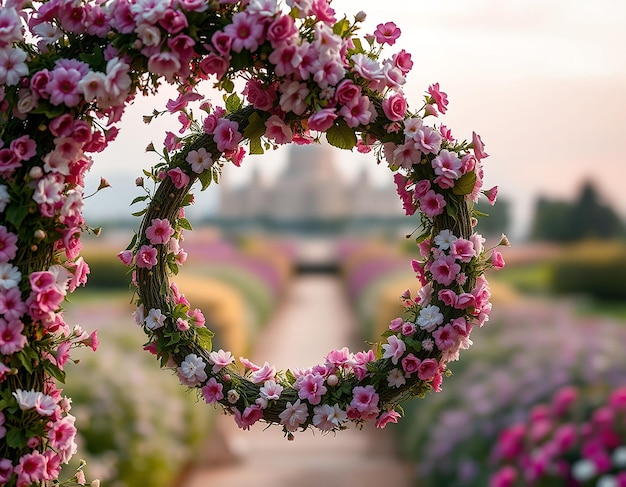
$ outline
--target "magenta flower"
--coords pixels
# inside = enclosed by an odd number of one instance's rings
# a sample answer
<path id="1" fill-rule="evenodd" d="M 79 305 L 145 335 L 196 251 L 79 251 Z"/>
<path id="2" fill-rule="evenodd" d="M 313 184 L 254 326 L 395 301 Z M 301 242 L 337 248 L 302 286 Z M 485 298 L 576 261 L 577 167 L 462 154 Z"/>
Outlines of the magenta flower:
<path id="1" fill-rule="evenodd" d="M 379 396 L 373 386 L 369 385 L 365 386 L 357 386 L 352 390 L 353 397 L 351 401 L 350 406 L 356 409 L 361 413 L 366 414 L 378 408 Z"/>
<path id="2" fill-rule="evenodd" d="M 246 407 L 243 412 L 244 413 L 240 413 L 238 409 L 233 407 L 232 409 L 234 417 L 236 423 L 240 428 L 245 430 L 249 430 L 250 426 L 258 421 L 263 418 L 263 409 L 257 404 Z"/>
<path id="3" fill-rule="evenodd" d="M 475 255 L 474 246 L 473 241 L 461 238 L 456 238 L 450 245 L 450 254 L 458 260 L 462 262 L 466 263 L 470 262 Z"/>
<path id="4" fill-rule="evenodd" d="M 439 369 L 438 363 L 433 359 L 428 358 L 422 361 L 418 368 L 418 377 L 422 380 L 426 381 L 433 378 L 437 373 Z"/>
<path id="5" fill-rule="evenodd" d="M 136 259 L 136 263 L 137 267 L 142 268 L 150 269 L 157 264 L 157 249 L 149 245 L 142 245 L 137 254 Z"/>
<path id="6" fill-rule="evenodd" d="M 459 264 L 455 260 L 454 256 L 450 255 L 442 255 L 431 264 L 430 271 L 434 280 L 445 286 L 449 286 L 455 279 L 461 268 Z"/>
<path id="7" fill-rule="evenodd" d="M 384 44 L 393 45 L 400 36 L 401 35 L 401 31 L 394 22 L 387 22 L 385 23 L 378 24 L 374 34 L 376 41 L 380 44 Z"/>
<path id="8" fill-rule="evenodd" d="M 383 100 L 382 108 L 387 118 L 392 121 L 399 121 L 403 119 L 406 113 L 407 109 L 407 103 L 405 98 L 402 93 L 398 92 Z"/>
<path id="9" fill-rule="evenodd" d="M 46 460 L 45 456 L 35 450 L 33 453 L 27 454 L 21 457 L 17 466 L 15 467 L 14 472 L 17 476 L 18 485 L 30 485 L 44 480 L 46 471 Z"/>
<path id="10" fill-rule="evenodd" d="M 0 353 L 6 355 L 10 355 L 23 349 L 27 342 L 27 338 L 22 333 L 24 326 L 22 322 L 16 319 L 7 322 L 2 318 L 0 318 Z"/>
<path id="11" fill-rule="evenodd" d="M 16 253 L 17 249 L 17 245 L 18 237 L 13 233 L 8 231 L 6 227 L 0 224 L 0 262 L 5 263 L 15 258 Z"/>
<path id="12" fill-rule="evenodd" d="M 178 168 L 170 169 L 167 173 L 168 175 L 177 189 L 181 189 L 190 183 L 190 178 L 181 168 L 177 167 Z"/>
<path id="13" fill-rule="evenodd" d="M 295 385 L 298 390 L 298 395 L 300 399 L 309 401 L 310 404 L 315 405 L 319 404 L 321 401 L 321 397 L 328 391 L 324 384 L 324 377 L 319 374 L 309 373 L 301 377 L 297 380 Z"/>
<path id="14" fill-rule="evenodd" d="M 223 152 L 236 149 L 238 144 L 243 139 L 237 123 L 224 118 L 221 118 L 217 120 L 214 132 L 213 131 L 214 140 L 217 145 L 218 150 Z"/>
<path id="15" fill-rule="evenodd" d="M 232 38 L 231 49 L 235 52 L 240 52 L 244 49 L 251 51 L 255 51 L 263 40 L 264 28 L 265 24 L 259 21 L 258 17 L 252 15 L 244 11 L 234 15 L 232 19 L 232 23 L 227 25 L 223 31 Z"/>
<path id="16" fill-rule="evenodd" d="M 472 134 L 472 145 L 476 159 L 479 161 L 489 156 L 484 150 L 484 145 L 482 141 L 480 136 L 474 132 Z"/>
<path id="17" fill-rule="evenodd" d="M 223 399 L 224 398 L 223 389 L 223 385 L 217 381 L 213 376 L 207 382 L 201 389 L 202 396 L 203 396 L 207 404 L 213 404 Z"/>
<path id="18" fill-rule="evenodd" d="M 446 203 L 445 198 L 440 194 L 432 190 L 428 190 L 424 196 L 419 199 L 419 205 L 420 211 L 426 215 L 427 217 L 432 218 L 442 213 L 443 213 Z"/>
<path id="19" fill-rule="evenodd" d="M 407 356 L 402 359 L 401 364 L 406 376 L 406 377 L 410 377 L 413 373 L 417 372 L 420 364 L 421 360 L 412 353 L 408 353 Z"/>
<path id="20" fill-rule="evenodd" d="M 174 233 L 174 229 L 172 227 L 170 223 L 167 219 L 162 219 L 156 218 L 152 220 L 152 221 L 150 226 L 146 229 L 146 236 L 149 240 L 152 245 L 164 244 L 169 242 L 170 239 Z"/>
<path id="21" fill-rule="evenodd" d="M 505 262 L 503 257 L 500 251 L 496 250 L 493 250 L 491 257 L 491 262 L 494 268 L 500 270 L 498 269 L 502 269 L 505 265 Z"/>

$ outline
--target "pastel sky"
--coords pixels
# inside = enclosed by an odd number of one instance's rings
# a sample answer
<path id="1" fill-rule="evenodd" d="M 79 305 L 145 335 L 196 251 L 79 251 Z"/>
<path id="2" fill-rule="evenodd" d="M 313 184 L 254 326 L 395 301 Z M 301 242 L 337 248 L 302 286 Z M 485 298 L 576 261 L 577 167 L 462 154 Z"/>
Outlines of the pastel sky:
<path id="1" fill-rule="evenodd" d="M 368 14 L 362 33 L 372 32 L 379 22 L 393 21 L 402 29 L 402 36 L 394 46 L 386 48 L 389 55 L 402 48 L 411 53 L 415 64 L 405 89 L 410 106 L 418 107 L 424 90 L 432 83 L 437 81 L 450 99 L 449 112 L 439 120 L 447 124 L 458 139 L 470 138 L 473 130 L 481 135 L 490 156 L 486 161 L 487 186 L 499 185 L 501 196 L 512 202 L 515 222 L 514 234 L 523 234 L 528 225 L 535 198 L 539 195 L 561 198 L 573 198 L 582 180 L 591 178 L 607 200 L 626 218 L 626 156 L 622 145 L 626 140 L 626 4 L 623 0 L 455 0 L 334 0 L 332 4 L 338 15 L 346 14 L 350 17 L 361 9 Z M 136 191 L 131 185 L 136 175 L 157 161 L 144 153 L 145 146 L 152 140 L 157 144 L 162 141 L 162 130 L 178 128 L 175 119 L 164 120 L 153 126 L 143 126 L 140 116 L 163 106 L 171 92 L 164 89 L 158 100 L 140 100 L 129 110 L 123 121 L 121 135 L 109 150 L 98 156 L 91 177 L 93 183 L 100 175 L 119 182 L 119 174 L 128 175 L 129 186 L 121 189 L 130 202 Z M 253 168 L 259 167 L 267 179 L 274 179 L 284 162 L 284 150 L 265 155 L 247 158 L 242 168 L 228 171 L 227 176 L 233 185 L 248 179 Z M 341 152 L 336 156 L 347 179 L 365 165 L 377 181 L 390 180 L 390 173 L 366 156 Z M 87 203 L 87 213 L 111 197 L 113 190 L 107 195 L 98 195 Z M 210 208 L 216 197 L 214 193 L 201 200 Z"/>

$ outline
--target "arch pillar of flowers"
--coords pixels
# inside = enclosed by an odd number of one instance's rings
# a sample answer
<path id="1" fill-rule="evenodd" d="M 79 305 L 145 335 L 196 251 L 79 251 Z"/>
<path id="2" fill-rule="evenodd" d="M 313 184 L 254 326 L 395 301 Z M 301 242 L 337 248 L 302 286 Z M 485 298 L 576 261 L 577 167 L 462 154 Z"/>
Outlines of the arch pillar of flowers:
<path id="1" fill-rule="evenodd" d="M 80 256 L 81 234 L 91 230 L 83 219 L 84 177 L 92 164 L 91 154 L 104 150 L 117 134 L 117 125 L 126 106 L 138 95 L 157 92 L 161 82 L 177 85 L 179 96 L 145 119 L 146 123 L 167 112 L 178 115 L 180 134 L 168 133 L 160 154 L 160 162 L 145 172 L 144 193 L 132 202 L 147 204 L 135 214 L 143 217 L 140 228 L 120 259 L 131 267 L 138 306 L 134 319 L 148 333 L 147 349 L 156 355 L 163 367 L 175 370 L 184 385 L 195 388 L 208 404 L 220 404 L 245 430 L 258 421 L 278 424 L 290 439 L 297 430 L 337 431 L 370 420 L 380 427 L 397 420 L 399 402 L 439 389 L 448 362 L 471 344 L 470 331 L 488 320 L 490 291 L 483 271 L 505 265 L 498 249 L 485 247 L 483 238 L 473 232 L 476 214 L 472 205 L 484 194 L 492 204 L 498 191 L 482 189 L 484 147 L 479 135 L 459 141 L 444 124 L 427 124 L 447 111 L 448 99 L 437 83 L 429 86 L 418 109 L 410 109 L 402 88 L 414 62 L 404 49 L 384 58 L 384 46 L 393 46 L 401 33 L 393 22 L 381 23 L 373 33 L 357 36 L 365 13 L 341 18 L 326 0 L 179 0 L 43 1 L 6 0 L 0 11 L 0 385 L 0 486 L 57 485 L 60 468 L 77 450 L 71 403 L 59 387 L 74 347 L 98 347 L 97 335 L 66 324 L 62 315 L 64 298 L 87 281 L 88 265 Z M 354 354 L 346 348 L 330 351 L 321 363 L 304 370 L 277 371 L 269 362 L 261 366 L 241 358 L 241 369 L 229 351 L 213 350 L 205 320 L 169 280 L 185 259 L 180 236 L 192 228 L 183 211 L 193 200 L 190 190 L 197 181 L 203 190 L 218 181 L 224 164 L 240 165 L 246 152 L 254 155 L 287 143 L 315 143 L 323 136 L 335 147 L 372 153 L 374 159 L 388 164 L 407 215 L 417 219 L 419 258 L 411 262 L 422 288 L 417 295 L 402 294 L 406 314 L 394 320 L 378 345 Z M 203 83 L 212 82 L 225 93 L 223 107 L 203 98 Z M 68 482 L 83 486 L 82 471 Z M 240 94 L 235 89 L 235 80 L 246 82 Z"/>

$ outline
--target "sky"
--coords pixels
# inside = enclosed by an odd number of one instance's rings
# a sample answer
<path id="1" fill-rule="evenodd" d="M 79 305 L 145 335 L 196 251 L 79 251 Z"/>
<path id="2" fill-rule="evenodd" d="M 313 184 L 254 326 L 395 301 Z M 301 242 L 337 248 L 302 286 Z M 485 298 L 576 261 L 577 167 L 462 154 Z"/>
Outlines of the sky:
<path id="1" fill-rule="evenodd" d="M 486 187 L 498 185 L 501 197 L 512 203 L 513 236 L 523 237 L 527 231 L 536 198 L 542 196 L 557 199 L 573 199 L 583 181 L 592 179 L 605 199 L 626 219 L 626 159 L 622 145 L 626 138 L 626 4 L 623 0 L 445 0 L 358 0 L 333 0 L 332 5 L 339 17 L 363 11 L 368 15 L 361 34 L 373 32 L 379 22 L 394 21 L 403 33 L 395 45 L 385 49 L 386 57 L 403 48 L 411 53 L 415 64 L 404 88 L 410 107 L 418 108 L 427 87 L 436 81 L 449 96 L 448 112 L 435 121 L 447 124 L 458 139 L 470 139 L 473 131 L 481 135 L 490 157 L 485 160 Z M 144 153 L 148 143 L 161 144 L 165 130 L 177 130 L 179 125 L 173 117 L 148 126 L 143 124 L 141 117 L 156 108 L 160 109 L 174 92 L 166 87 L 156 98 L 138 100 L 128 109 L 120 127 L 120 137 L 105 152 L 97 155 L 89 180 L 94 188 L 101 175 L 111 181 L 114 187 L 86 200 L 86 216 L 101 216 L 103 211 L 131 212 L 128 203 L 139 193 L 132 183 L 142 170 L 158 162 L 154 155 Z M 279 176 L 287 151 L 282 150 L 246 158 L 241 168 L 228 167 L 224 177 L 234 186 L 245 183 L 256 167 L 269 182 Z M 379 184 L 391 183 L 391 174 L 387 168 L 376 165 L 374 157 L 342 151 L 337 157 L 342 175 L 348 180 L 365 167 Z M 199 198 L 193 216 L 215 211 L 218 190 L 210 187 L 209 193 Z"/>

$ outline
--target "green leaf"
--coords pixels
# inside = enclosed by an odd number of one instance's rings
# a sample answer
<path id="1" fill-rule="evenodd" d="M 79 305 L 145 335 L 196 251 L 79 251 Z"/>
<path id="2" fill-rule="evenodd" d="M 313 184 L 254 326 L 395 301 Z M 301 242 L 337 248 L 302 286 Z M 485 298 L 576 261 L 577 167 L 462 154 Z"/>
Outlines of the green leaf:
<path id="1" fill-rule="evenodd" d="M 239 97 L 237 93 L 232 93 L 227 97 L 225 102 L 226 106 L 226 110 L 230 113 L 233 113 L 237 111 L 242 107 L 243 103 L 243 102 Z"/>
<path id="2" fill-rule="evenodd" d="M 65 379 L 66 375 L 65 371 L 64 371 L 60 369 L 56 366 L 49 362 L 46 362 L 44 366 L 45 371 L 54 378 L 61 383 L 65 383 Z"/>
<path id="3" fill-rule="evenodd" d="M 26 350 L 25 348 L 22 352 L 18 353 L 18 360 L 19 358 L 21 364 L 24 368 L 30 374 L 32 374 L 33 370 L 33 366 L 32 362 L 27 355 Z"/>
<path id="4" fill-rule="evenodd" d="M 430 228 L 419 235 L 416 239 L 416 243 L 418 243 L 418 244 L 424 241 L 431 236 L 431 232 Z"/>
<path id="5" fill-rule="evenodd" d="M 126 250 L 130 250 L 133 249 L 137 241 L 138 237 L 137 233 L 134 233 L 132 238 L 131 241 L 126 249 Z"/>
<path id="6" fill-rule="evenodd" d="M 333 25 L 333 32 L 337 35 L 341 37 L 345 37 L 343 36 L 349 31 L 350 27 L 350 22 L 345 18 Z"/>
<path id="7" fill-rule="evenodd" d="M 201 191 L 205 190 L 209 187 L 213 180 L 213 177 L 211 171 L 206 170 L 199 174 L 198 179 L 200 180 L 201 184 Z"/>
<path id="8" fill-rule="evenodd" d="M 341 149 L 351 150 L 357 144 L 357 138 L 353 129 L 349 127 L 343 119 L 339 119 L 326 133 L 327 141 L 332 145 Z"/>
<path id="9" fill-rule="evenodd" d="M 15 228 L 19 228 L 25 218 L 28 214 L 29 208 L 27 205 L 23 205 L 11 205 L 7 208 L 6 213 L 6 217 L 8 222 L 12 224 Z"/>
<path id="10" fill-rule="evenodd" d="M 147 212 L 147 208 L 144 208 L 143 210 L 136 212 L 135 212 L 130 215 L 138 217 L 141 216 Z"/>
<path id="11" fill-rule="evenodd" d="M 9 447 L 16 449 L 20 449 L 26 447 L 27 443 L 26 430 L 14 428 L 10 428 L 7 432 L 6 437 L 6 442 Z"/>
<path id="12" fill-rule="evenodd" d="M 193 230 L 193 229 L 189 221 L 185 218 L 179 218 L 177 221 L 178 225 L 182 228 L 189 231 Z"/>
<path id="13" fill-rule="evenodd" d="M 131 206 L 139 202 L 144 201 L 150 196 L 146 195 L 143 195 L 145 196 L 139 196 L 133 199 L 129 206 Z"/>
<path id="14" fill-rule="evenodd" d="M 212 338 L 214 335 L 214 333 L 208 329 L 203 327 L 196 328 L 197 343 L 204 349 L 210 351 L 212 348 Z"/>
<path id="15" fill-rule="evenodd" d="M 361 40 L 358 38 L 353 38 L 352 41 L 354 45 L 354 47 L 353 51 L 356 53 L 363 53 L 365 52 L 362 46 Z"/>
<path id="16" fill-rule="evenodd" d="M 243 133 L 244 138 L 251 139 L 259 138 L 264 135 L 266 130 L 265 121 L 265 117 L 261 117 L 258 112 L 254 111 L 248 119 L 248 125 L 245 129 Z"/>
<path id="17" fill-rule="evenodd" d="M 473 190 L 476 183 L 476 174 L 473 170 L 461 176 L 456 182 L 452 190 L 453 194 L 460 196 L 470 194 Z"/>
<path id="18" fill-rule="evenodd" d="M 259 155 L 264 154 L 264 150 L 260 138 L 252 138 L 249 143 L 250 149 L 250 154 L 255 155 Z"/>

